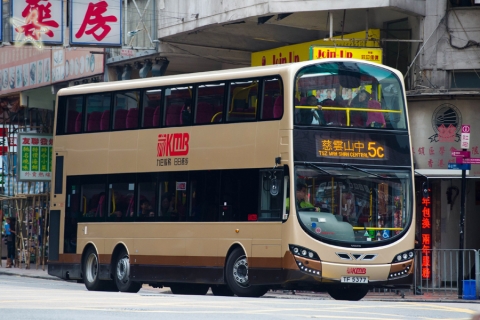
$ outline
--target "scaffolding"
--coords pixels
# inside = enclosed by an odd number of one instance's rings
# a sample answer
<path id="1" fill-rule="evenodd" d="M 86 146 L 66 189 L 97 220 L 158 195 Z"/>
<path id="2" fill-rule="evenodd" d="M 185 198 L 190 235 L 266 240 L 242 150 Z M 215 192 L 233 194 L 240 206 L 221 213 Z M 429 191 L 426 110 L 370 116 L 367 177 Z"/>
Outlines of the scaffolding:
<path id="1" fill-rule="evenodd" d="M 3 125 L 1 129 L 0 144 L 2 156 L 0 191 L 1 219 L 9 217 L 15 222 L 13 227 L 16 231 L 15 244 L 15 267 L 19 267 L 23 264 L 26 269 L 30 269 L 33 262 L 37 268 L 45 269 L 48 246 L 47 236 L 48 228 L 50 182 L 30 181 L 17 181 L 17 138 L 19 133 L 36 133 L 51 134 L 53 130 L 53 111 L 44 109 L 28 108 L 28 106 L 20 107 L 18 98 L 5 98 L 0 100 L 0 124 Z M 0 258 L 0 267 L 3 264 Z"/>

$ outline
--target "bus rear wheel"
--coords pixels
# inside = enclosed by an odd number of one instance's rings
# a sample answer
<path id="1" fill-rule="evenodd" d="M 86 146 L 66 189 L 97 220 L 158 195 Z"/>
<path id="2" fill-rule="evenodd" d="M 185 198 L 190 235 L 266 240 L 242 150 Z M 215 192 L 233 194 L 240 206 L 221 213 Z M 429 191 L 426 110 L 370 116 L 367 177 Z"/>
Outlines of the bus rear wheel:
<path id="1" fill-rule="evenodd" d="M 209 287 L 208 285 L 200 284 L 174 284 L 176 285 L 171 285 L 170 288 L 173 294 L 190 295 L 205 295 L 208 291 Z"/>
<path id="2" fill-rule="evenodd" d="M 99 280 L 99 273 L 100 267 L 98 255 L 96 251 L 93 247 L 89 247 L 86 252 L 82 265 L 83 279 L 85 286 L 89 291 L 117 291 L 114 283 L 111 281 Z"/>
<path id="3" fill-rule="evenodd" d="M 262 286 L 251 286 L 249 282 L 248 273 L 248 262 L 245 254 L 242 249 L 238 247 L 232 251 L 227 260 L 226 267 L 226 281 L 229 287 L 234 294 L 240 297 L 260 297 L 264 295 L 268 290 L 268 289 Z"/>
<path id="4" fill-rule="evenodd" d="M 365 297 L 369 290 L 367 286 L 358 286 L 341 285 L 335 286 L 330 287 L 327 291 L 332 298 L 336 300 L 341 300 L 358 301 Z"/>
<path id="5" fill-rule="evenodd" d="M 132 281 L 130 277 L 130 265 L 129 258 L 128 254 L 124 248 L 116 258 L 114 277 L 116 285 L 119 291 L 123 292 L 136 293 L 141 289 L 142 283 Z"/>

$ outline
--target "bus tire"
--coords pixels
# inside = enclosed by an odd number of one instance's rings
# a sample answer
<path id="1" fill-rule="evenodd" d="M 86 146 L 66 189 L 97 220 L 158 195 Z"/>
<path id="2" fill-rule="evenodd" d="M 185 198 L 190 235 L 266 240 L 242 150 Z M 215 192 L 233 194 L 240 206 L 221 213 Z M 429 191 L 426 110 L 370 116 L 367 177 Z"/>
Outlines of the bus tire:
<path id="1" fill-rule="evenodd" d="M 115 262 L 115 266 L 114 273 L 115 283 L 119 291 L 122 292 L 136 293 L 142 288 L 142 283 L 137 282 L 130 280 L 130 265 L 128 253 L 125 249 L 122 249 L 118 255 Z"/>
<path id="2" fill-rule="evenodd" d="M 336 300 L 341 300 L 358 301 L 365 297 L 369 290 L 368 286 L 355 286 L 343 285 L 334 286 L 330 287 L 327 291 L 332 298 Z"/>
<path id="3" fill-rule="evenodd" d="M 242 249 L 238 247 L 239 248 L 234 249 L 228 257 L 226 265 L 226 281 L 231 291 L 236 295 L 240 297 L 260 297 L 264 295 L 268 290 L 268 288 L 261 286 L 252 286 L 249 284 L 248 273 L 248 262 L 245 254 Z"/>
<path id="4" fill-rule="evenodd" d="M 208 285 L 200 284 L 186 284 L 183 283 L 179 284 L 171 285 L 170 288 L 173 294 L 188 295 L 205 295 L 208 291 L 209 287 Z"/>
<path id="5" fill-rule="evenodd" d="M 212 287 L 211 285 L 211 290 L 214 296 L 234 296 L 234 294 L 228 286 L 229 285 L 213 285 Z"/>
<path id="6" fill-rule="evenodd" d="M 86 252 L 82 265 L 83 279 L 85 286 L 89 291 L 114 291 L 112 287 L 114 281 L 103 281 L 99 279 L 99 260 L 98 255 L 94 247 L 89 247 Z"/>

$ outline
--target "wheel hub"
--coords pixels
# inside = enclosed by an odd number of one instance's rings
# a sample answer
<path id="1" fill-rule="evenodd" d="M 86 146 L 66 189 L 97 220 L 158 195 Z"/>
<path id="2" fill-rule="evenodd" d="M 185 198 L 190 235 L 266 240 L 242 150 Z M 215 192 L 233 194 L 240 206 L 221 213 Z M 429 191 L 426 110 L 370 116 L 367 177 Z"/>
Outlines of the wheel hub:
<path id="1" fill-rule="evenodd" d="M 239 285 L 244 286 L 248 286 L 248 263 L 245 256 L 242 256 L 237 259 L 233 267 L 233 275 L 235 280 Z"/>
<path id="2" fill-rule="evenodd" d="M 128 281 L 129 277 L 129 274 L 130 268 L 128 255 L 127 257 L 123 257 L 123 258 L 118 260 L 116 269 L 117 279 L 124 283 Z"/>

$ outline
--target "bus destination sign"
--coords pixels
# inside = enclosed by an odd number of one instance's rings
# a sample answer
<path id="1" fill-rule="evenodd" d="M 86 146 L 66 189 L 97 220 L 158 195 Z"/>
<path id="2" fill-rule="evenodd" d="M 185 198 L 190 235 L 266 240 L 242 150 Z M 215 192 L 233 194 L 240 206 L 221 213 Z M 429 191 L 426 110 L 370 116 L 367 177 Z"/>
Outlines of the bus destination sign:
<path id="1" fill-rule="evenodd" d="M 385 147 L 383 142 L 357 139 L 333 139 L 316 136 L 316 141 L 318 153 L 316 157 L 331 158 L 346 158 L 350 159 L 381 160 L 389 160 L 385 151 Z"/>

